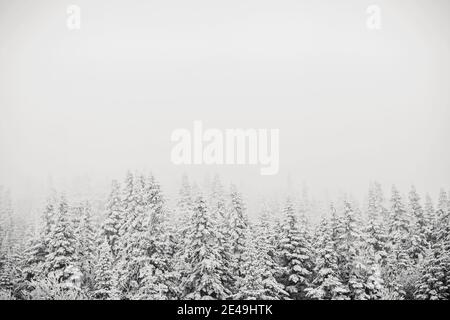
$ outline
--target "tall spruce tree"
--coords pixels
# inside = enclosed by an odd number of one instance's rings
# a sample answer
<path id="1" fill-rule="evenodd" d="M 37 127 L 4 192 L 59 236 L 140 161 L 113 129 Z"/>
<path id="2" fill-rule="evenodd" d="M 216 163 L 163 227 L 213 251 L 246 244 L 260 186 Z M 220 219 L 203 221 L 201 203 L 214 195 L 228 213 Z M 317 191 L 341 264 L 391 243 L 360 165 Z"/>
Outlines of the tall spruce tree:
<path id="1" fill-rule="evenodd" d="M 225 195 L 223 186 L 218 175 L 215 175 L 211 185 L 211 194 L 209 200 L 209 207 L 211 211 L 211 217 L 217 229 L 218 243 L 218 248 L 222 263 L 222 266 L 220 271 L 222 283 L 226 289 L 232 292 L 235 280 L 235 276 L 232 272 L 233 262 L 233 257 L 232 246 L 234 239 L 231 238 L 230 222 L 227 210 Z"/>
<path id="2" fill-rule="evenodd" d="M 366 267 L 364 264 L 362 252 L 362 235 L 359 217 L 353 205 L 348 200 L 344 200 L 343 209 L 342 221 L 340 225 L 341 229 L 339 236 L 338 250 L 340 257 L 340 271 L 343 282 L 348 288 L 348 297 L 355 300 L 366 299 L 365 292 L 365 275 Z"/>
<path id="3" fill-rule="evenodd" d="M 91 289 L 93 288 L 94 284 L 94 268 L 96 253 L 96 234 L 92 217 L 92 209 L 91 205 L 89 201 L 85 201 L 82 205 L 82 215 L 80 219 L 79 227 L 77 232 L 78 244 L 78 255 L 80 270 L 83 274 L 84 285 Z"/>
<path id="4" fill-rule="evenodd" d="M 193 215 L 188 228 L 186 236 L 187 240 L 183 257 L 186 262 L 187 271 L 185 270 L 182 285 L 184 291 L 183 298 L 188 299 L 226 299 L 231 293 L 223 286 L 220 273 L 221 263 L 221 257 L 217 247 L 218 243 L 218 236 L 212 222 L 211 216 L 207 211 L 207 207 L 205 201 L 202 196 L 198 196 L 196 200 Z"/>
<path id="5" fill-rule="evenodd" d="M 386 221 L 385 214 L 386 210 L 383 205 L 384 199 L 380 184 L 375 182 L 370 186 L 369 190 L 367 212 L 367 223 L 365 227 L 366 241 L 368 246 L 367 250 L 371 251 L 375 256 L 375 260 L 381 265 L 385 265 L 387 254 L 387 234 L 386 225 L 383 223 Z"/>
<path id="6" fill-rule="evenodd" d="M 420 262 L 425 256 L 425 250 L 429 247 L 427 238 L 428 232 L 427 220 L 423 209 L 420 202 L 420 197 L 417 192 L 414 186 L 412 186 L 409 195 L 409 204 L 410 216 L 412 217 L 411 238 L 411 249 L 410 256 L 416 264 Z"/>
<path id="7" fill-rule="evenodd" d="M 392 187 L 391 204 L 389 238 L 389 250 L 388 265 L 385 271 L 385 281 L 391 294 L 400 298 L 404 298 L 407 294 L 401 278 L 404 273 L 410 269 L 412 262 L 409 255 L 411 251 L 410 224 L 410 220 L 399 192 L 395 186 Z"/>
<path id="8" fill-rule="evenodd" d="M 154 177 L 151 175 L 146 178 L 144 188 L 144 203 L 148 212 L 148 219 L 145 223 L 148 227 L 148 242 L 147 249 L 148 261 L 144 267 L 143 266 L 141 285 L 136 297 L 139 299 L 171 299 L 177 297 L 179 293 L 175 285 L 178 276 L 172 259 L 174 258 L 176 246 L 167 224 L 168 220 L 164 199 L 159 184 Z"/>
<path id="9" fill-rule="evenodd" d="M 133 188 L 126 192 L 124 199 L 124 208 L 126 208 L 126 222 L 121 230 L 120 247 L 117 264 L 119 279 L 119 284 L 125 297 L 132 300 L 134 296 L 139 291 L 143 277 L 142 271 L 150 261 L 147 252 L 149 245 L 149 212 L 146 204 L 145 193 L 145 178 L 141 175 L 137 175 L 131 178 L 128 174 L 127 179 L 128 188 Z"/>
<path id="10" fill-rule="evenodd" d="M 228 232 L 230 241 L 230 246 L 232 258 L 231 267 L 231 272 L 236 281 L 236 279 L 243 276 L 241 267 L 243 263 L 243 257 L 245 250 L 245 237 L 248 226 L 248 219 L 246 213 L 246 208 L 241 194 L 237 189 L 235 185 L 232 185 L 230 190 L 229 217 L 229 228 Z"/>
<path id="11" fill-rule="evenodd" d="M 280 244 L 281 264 L 283 268 L 283 271 L 279 279 L 292 299 L 304 299 L 306 296 L 306 290 L 310 285 L 312 275 L 313 265 L 312 257 L 310 248 L 304 235 L 300 230 L 292 201 L 288 198 L 284 210 L 283 235 Z"/>
<path id="12" fill-rule="evenodd" d="M 125 222 L 125 218 L 121 200 L 120 195 L 120 186 L 119 181 L 113 180 L 111 186 L 111 190 L 107 201 L 106 208 L 106 216 L 104 221 L 102 225 L 102 232 L 105 236 L 110 247 L 113 255 L 115 258 L 117 255 L 119 250 L 119 246 L 120 230 Z"/>
<path id="13" fill-rule="evenodd" d="M 72 269 L 77 266 L 76 245 L 76 240 L 69 216 L 68 209 L 68 205 L 65 196 L 61 196 L 55 217 L 54 228 L 52 228 L 48 245 L 49 247 L 49 251 L 45 263 L 49 272 L 53 272 L 59 281 L 68 280 L 73 274 Z"/>
<path id="14" fill-rule="evenodd" d="M 118 276 L 116 270 L 113 266 L 114 262 L 114 257 L 107 239 L 99 240 L 100 245 L 98 250 L 97 257 L 94 269 L 94 287 L 93 294 L 96 299 L 105 300 L 117 300 L 120 296 L 117 286 L 118 284 Z"/>
<path id="15" fill-rule="evenodd" d="M 278 300 L 288 296 L 288 293 L 284 291 L 282 284 L 278 283 L 274 277 L 270 269 L 270 264 L 267 264 L 267 258 L 266 254 L 258 245 L 257 238 L 253 230 L 249 227 L 246 231 L 245 241 L 246 245 L 246 249 L 243 255 L 242 274 L 237 280 L 236 285 L 236 292 L 232 299 L 247 300 Z"/>
<path id="16" fill-rule="evenodd" d="M 308 298 L 323 300 L 343 300 L 347 299 L 348 290 L 340 278 L 339 263 L 338 255 L 336 250 L 337 246 L 336 239 L 333 235 L 333 228 L 331 222 L 324 217 L 318 227 L 315 238 L 316 256 L 314 272 L 314 277 L 310 287 L 306 290 Z M 333 206 L 331 211 L 334 211 Z"/>
<path id="17" fill-rule="evenodd" d="M 429 194 L 426 194 L 425 201 L 424 212 L 425 222 L 426 234 L 426 238 L 428 246 L 428 249 L 430 249 L 434 240 L 434 235 L 433 230 L 434 232 L 435 218 L 435 211 L 434 207 L 433 202 Z"/>
<path id="18" fill-rule="evenodd" d="M 257 251 L 262 261 L 263 273 L 262 273 L 266 294 L 270 295 L 277 299 L 284 299 L 290 295 L 284 290 L 284 286 L 282 285 L 276 280 L 281 273 L 282 269 L 279 263 L 278 247 L 278 243 L 277 239 L 280 235 L 276 233 L 275 222 L 275 216 L 271 209 L 265 201 L 263 201 L 262 206 L 257 225 L 254 228 L 255 237 Z"/>

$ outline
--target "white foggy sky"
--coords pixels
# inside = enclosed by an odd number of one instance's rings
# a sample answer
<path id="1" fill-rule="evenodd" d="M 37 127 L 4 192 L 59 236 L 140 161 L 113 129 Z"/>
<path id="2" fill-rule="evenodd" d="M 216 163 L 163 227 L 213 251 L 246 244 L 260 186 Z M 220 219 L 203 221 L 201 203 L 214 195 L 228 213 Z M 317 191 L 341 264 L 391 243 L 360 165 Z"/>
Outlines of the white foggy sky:
<path id="1" fill-rule="evenodd" d="M 202 182 L 205 174 L 218 173 L 252 191 L 285 186 L 289 174 L 295 182 L 305 181 L 312 188 L 319 190 L 340 188 L 361 195 L 366 192 L 368 181 L 378 179 L 386 188 L 394 182 L 405 190 L 413 182 L 422 191 L 437 192 L 439 187 L 448 188 L 450 175 L 449 129 L 450 109 L 450 34 L 450 1 L 402 0 L 378 1 L 349 0 L 337 1 L 260 1 L 233 0 L 223 1 L 162 1 L 0 0 L 0 183 L 12 187 L 15 193 L 39 191 L 49 178 L 70 180 L 84 174 L 96 179 L 121 178 L 127 169 L 151 169 L 167 188 L 177 188 L 183 171 Z M 259 166 L 205 167 L 175 166 L 170 162 L 171 132 L 178 127 L 192 129 L 193 120 L 202 120 L 205 126 L 217 128 L 280 128 L 280 173 L 275 177 L 259 176 Z M 366 29 L 366 7 L 375 3 L 382 8 L 382 31 L 376 32 Z M 66 9 L 71 3 L 81 6 L 81 30 L 69 31 L 66 27 Z"/>

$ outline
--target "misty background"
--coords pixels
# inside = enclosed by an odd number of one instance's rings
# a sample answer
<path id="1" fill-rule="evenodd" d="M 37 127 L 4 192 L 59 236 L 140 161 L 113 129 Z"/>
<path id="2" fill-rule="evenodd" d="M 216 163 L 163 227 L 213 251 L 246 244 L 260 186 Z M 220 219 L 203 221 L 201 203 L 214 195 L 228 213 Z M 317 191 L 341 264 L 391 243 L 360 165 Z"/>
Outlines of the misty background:
<path id="1" fill-rule="evenodd" d="M 221 1 L 192 0 L 146 1 L 82 0 L 62 1 L 0 0 L 0 184 L 9 187 L 17 200 L 44 196 L 49 185 L 77 191 L 107 193 L 111 178 L 123 179 L 126 170 L 151 170 L 171 197 L 175 197 L 183 172 L 200 183 L 218 172 L 226 182 L 235 182 L 249 196 L 305 185 L 317 196 L 344 190 L 362 198 L 371 180 L 378 180 L 387 190 L 394 183 L 405 192 L 414 182 L 419 192 L 430 191 L 435 198 L 440 187 L 449 188 L 450 168 L 449 136 L 450 100 L 450 18 L 450 2 L 446 0 L 345 1 L 300 1 L 296 0 L 264 1 L 233 0 Z M 192 130 L 193 120 L 201 120 L 206 128 L 280 128 L 280 170 L 277 176 L 259 176 L 259 166 L 176 166 L 170 162 L 171 132 L 179 127 Z M 382 30 L 369 30 L 366 25 L 368 6 L 375 4 L 381 8 Z M 81 30 L 68 30 L 66 8 L 73 3 L 81 8 Z"/>

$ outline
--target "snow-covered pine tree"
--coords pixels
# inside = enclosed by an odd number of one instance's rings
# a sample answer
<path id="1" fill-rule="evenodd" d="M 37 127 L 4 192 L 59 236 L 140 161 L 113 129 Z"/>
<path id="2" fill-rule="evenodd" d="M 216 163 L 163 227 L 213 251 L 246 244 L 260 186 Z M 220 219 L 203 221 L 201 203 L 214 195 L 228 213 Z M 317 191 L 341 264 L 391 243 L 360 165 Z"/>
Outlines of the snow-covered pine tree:
<path id="1" fill-rule="evenodd" d="M 84 209 L 83 204 L 80 200 L 75 203 L 73 203 L 68 207 L 69 213 L 68 213 L 72 228 L 73 229 L 76 236 L 80 235 L 79 234 L 80 229 L 80 225 L 82 218 Z M 77 236 L 77 243 L 79 242 L 79 238 Z M 77 255 L 78 253 L 78 247 L 77 249 Z"/>
<path id="2" fill-rule="evenodd" d="M 216 174 L 213 179 L 211 185 L 211 191 L 210 196 L 208 200 L 208 205 L 211 210 L 211 215 L 218 220 L 221 217 L 226 217 L 226 208 L 224 188 L 221 182 L 219 175 Z"/>
<path id="3" fill-rule="evenodd" d="M 380 261 L 374 251 L 373 247 L 369 247 L 362 251 L 364 268 L 364 292 L 365 294 L 364 299 L 371 300 L 378 300 L 384 298 L 384 294 L 386 290 L 382 276 L 382 268 L 380 264 Z"/>
<path id="4" fill-rule="evenodd" d="M 283 267 L 281 262 L 282 260 L 282 254 L 280 248 L 281 241 L 284 237 L 283 224 L 285 218 L 283 214 L 284 213 L 278 201 L 270 201 L 272 202 L 261 201 L 263 204 L 262 218 L 266 220 L 267 228 L 270 232 L 264 235 L 268 238 L 265 240 L 269 243 L 268 252 L 269 255 L 273 261 L 274 265 L 272 270 L 275 277 L 278 280 L 281 276 Z"/>
<path id="5" fill-rule="evenodd" d="M 211 217 L 217 230 L 218 242 L 218 248 L 222 263 L 221 270 L 221 280 L 225 288 L 226 288 L 232 292 L 235 279 L 232 270 L 233 264 L 232 241 L 229 222 L 229 216 L 227 213 L 226 201 L 223 186 L 218 175 L 215 175 L 211 185 L 211 194 L 209 198 L 209 207 L 211 211 Z"/>
<path id="6" fill-rule="evenodd" d="M 314 277 L 311 284 L 311 287 L 306 289 L 308 298 L 323 300 L 342 300 L 347 299 L 348 290 L 342 282 L 340 275 L 338 261 L 336 237 L 333 236 L 333 230 L 331 222 L 327 219 L 324 216 L 318 227 L 315 238 L 316 256 L 314 272 Z M 334 215 L 334 209 L 333 205 L 331 209 Z"/>
<path id="7" fill-rule="evenodd" d="M 138 196 L 136 190 L 140 186 L 136 186 L 135 178 L 133 174 L 129 171 L 127 171 L 125 179 L 124 186 L 122 190 L 121 201 L 121 208 L 123 212 L 123 221 L 125 222 L 120 225 L 119 233 L 120 241 L 118 245 L 122 248 L 127 245 L 123 242 L 126 237 L 127 232 L 132 222 L 131 221 L 135 214 L 135 210 L 137 203 Z"/>
<path id="8" fill-rule="evenodd" d="M 206 203 L 202 196 L 198 196 L 196 200 L 193 215 L 188 228 L 186 236 L 187 240 L 183 257 L 186 263 L 187 270 L 185 270 L 182 285 L 184 291 L 183 298 L 188 299 L 224 299 L 229 296 L 230 292 L 223 286 L 220 273 L 221 263 L 221 257 L 218 248 L 218 237 L 209 213 L 207 211 Z"/>
<path id="9" fill-rule="evenodd" d="M 275 226 L 276 223 L 274 214 L 266 201 L 263 200 L 257 225 L 254 227 L 254 231 L 256 240 L 256 247 L 262 261 L 262 265 L 264 268 L 263 279 L 266 290 L 266 294 L 271 296 L 275 299 L 283 299 L 287 297 L 288 293 L 284 291 L 284 286 L 279 283 L 276 279 L 281 272 L 281 267 L 279 263 L 279 259 L 277 250 L 278 248 L 278 244 L 277 240 L 279 235 L 277 234 Z"/>
<path id="10" fill-rule="evenodd" d="M 187 175 L 182 175 L 182 181 L 177 202 L 177 217 L 176 221 L 179 226 L 181 234 L 184 234 L 189 221 L 192 215 L 194 205 L 193 202 L 193 193 L 192 188 L 189 182 Z"/>
<path id="11" fill-rule="evenodd" d="M 306 290 L 310 285 L 313 268 L 313 262 L 310 248 L 304 236 L 300 230 L 292 201 L 288 198 L 284 210 L 283 233 L 280 243 L 280 248 L 281 264 L 283 270 L 279 280 L 285 287 L 285 291 L 287 291 L 292 299 L 304 299 L 306 296 Z"/>
<path id="12" fill-rule="evenodd" d="M 163 223 L 166 219 L 164 207 L 164 200 L 159 183 L 156 180 L 154 176 L 150 174 L 150 175 L 145 178 L 144 183 L 144 191 L 143 189 L 144 197 L 144 204 L 149 210 L 149 218 L 148 225 L 151 230 L 151 233 L 159 233 L 162 231 L 158 229 L 163 226 Z"/>
<path id="13" fill-rule="evenodd" d="M 44 277 L 48 271 L 48 266 L 45 262 L 50 250 L 50 242 L 54 226 L 55 226 L 55 219 L 57 215 L 58 205 L 57 195 L 55 190 L 51 190 L 50 194 L 47 198 L 45 207 L 42 214 L 38 232 L 39 233 L 29 238 L 27 246 L 24 253 L 23 272 L 23 278 L 29 281 L 38 277 Z"/>
<path id="14" fill-rule="evenodd" d="M 433 202 L 429 194 L 426 194 L 425 201 L 424 212 L 426 233 L 426 238 L 428 246 L 428 250 L 431 246 L 434 241 L 434 234 L 433 234 L 435 222 L 435 211 L 434 207 Z"/>
<path id="15" fill-rule="evenodd" d="M 446 192 L 442 189 L 440 193 L 436 216 L 437 216 L 437 225 L 435 229 L 436 239 L 436 247 L 440 247 L 442 257 L 441 258 L 441 266 L 445 269 L 444 277 L 443 281 L 447 298 L 450 298 L 450 204 Z"/>
<path id="16" fill-rule="evenodd" d="M 261 276 L 263 269 L 261 260 L 259 259 L 256 244 L 248 227 L 245 232 L 245 243 L 246 249 L 242 254 L 241 269 L 241 275 L 236 279 L 235 288 L 235 293 L 231 298 L 238 300 L 259 300 L 264 299 L 264 291 L 263 280 Z"/>
<path id="17" fill-rule="evenodd" d="M 93 288 L 94 284 L 94 279 L 93 268 L 95 263 L 96 249 L 96 236 L 92 216 L 92 210 L 91 205 L 88 201 L 84 201 L 82 208 L 82 215 L 80 218 L 79 228 L 77 232 L 78 244 L 78 255 L 80 270 L 83 274 L 84 285 L 91 289 Z"/>
<path id="18" fill-rule="evenodd" d="M 366 280 L 365 275 L 366 271 L 366 267 L 363 260 L 363 250 L 362 233 L 360 227 L 359 215 L 357 213 L 355 209 L 349 201 L 344 200 L 343 207 L 343 213 L 339 238 L 338 248 L 340 260 L 340 276 L 343 282 L 348 288 L 348 297 L 353 300 L 367 299 L 365 292 L 365 286 Z"/>
<path id="19" fill-rule="evenodd" d="M 59 281 L 64 281 L 68 279 L 72 276 L 71 268 L 77 267 L 76 246 L 76 239 L 71 224 L 68 213 L 68 205 L 65 196 L 62 195 L 56 213 L 54 225 L 51 232 L 48 245 L 49 251 L 45 262 L 47 271 L 54 273 Z"/>
<path id="20" fill-rule="evenodd" d="M 410 215 L 413 220 L 413 224 L 411 230 L 411 242 L 412 240 L 410 256 L 417 265 L 423 258 L 425 254 L 425 250 L 429 247 L 427 239 L 428 231 L 428 227 L 427 222 L 424 211 L 420 203 L 420 197 L 417 192 L 413 185 L 409 194 L 409 205 Z"/>
<path id="21" fill-rule="evenodd" d="M 367 249 L 375 255 L 375 260 L 381 265 L 385 265 L 387 254 L 387 235 L 386 228 L 384 224 L 385 218 L 385 212 L 386 210 L 383 205 L 384 199 L 380 184 L 376 182 L 370 185 L 369 190 L 367 212 L 367 223 L 364 231 L 366 235 Z"/>
<path id="22" fill-rule="evenodd" d="M 134 295 L 139 291 L 142 278 L 141 272 L 148 263 L 149 259 L 147 252 L 149 245 L 149 213 L 145 197 L 145 178 L 141 175 L 137 175 L 133 177 L 127 176 L 127 189 L 132 187 L 132 189 L 126 192 L 124 200 L 124 207 L 126 210 L 126 220 L 120 234 L 120 247 L 117 266 L 118 270 L 120 288 L 128 299 L 133 299 Z"/>
<path id="23" fill-rule="evenodd" d="M 6 225 L 4 213 L 3 204 L 3 187 L 4 186 L 0 185 L 0 247 L 1 249 L 2 245 L 5 233 L 6 233 Z"/>
<path id="24" fill-rule="evenodd" d="M 260 240 L 264 240 L 263 242 L 270 246 L 269 251 L 275 251 L 275 227 L 274 229 L 275 223 L 275 216 L 270 207 L 268 203 L 265 199 L 261 199 L 260 202 L 261 206 L 259 209 L 258 222 L 255 229 L 257 233 Z"/>
<path id="25" fill-rule="evenodd" d="M 12 204 L 11 195 L 9 190 L 5 190 L 2 194 L 0 191 L 0 256 L 7 253 L 11 248 L 13 244 L 14 228 L 13 211 Z"/>
<path id="26" fill-rule="evenodd" d="M 232 258 L 231 267 L 231 272 L 235 280 L 239 277 L 243 276 L 242 271 L 243 255 L 245 251 L 245 237 L 248 226 L 248 219 L 246 213 L 246 208 L 241 194 L 237 189 L 235 185 L 231 185 L 230 192 L 230 199 L 228 216 L 229 226 L 228 232 L 230 241 L 230 246 Z"/>
<path id="27" fill-rule="evenodd" d="M 13 264 L 11 260 L 12 252 L 12 243 L 11 239 L 13 230 L 13 224 L 12 213 L 11 200 L 8 191 L 4 192 L 2 187 L 0 187 L 0 289 L 4 292 L 8 291 L 9 293 L 13 288 L 12 275 L 14 268 Z"/>
<path id="28" fill-rule="evenodd" d="M 14 290 L 17 279 L 18 281 L 17 266 L 13 258 L 13 254 L 12 249 L 8 251 L 3 253 L 2 258 L 0 262 L 1 263 L 0 268 L 0 291 L 7 292 L 11 292 Z"/>
<path id="29" fill-rule="evenodd" d="M 434 227 L 434 232 L 436 236 L 436 241 L 442 240 L 445 236 L 445 229 L 447 226 L 448 218 L 449 204 L 447 194 L 444 189 L 441 189 L 439 195 L 437 208 L 436 213 L 436 223 Z"/>
<path id="30" fill-rule="evenodd" d="M 140 299 L 172 299 L 177 297 L 179 293 L 176 287 L 177 274 L 175 270 L 175 266 L 172 260 L 174 257 L 176 246 L 173 235 L 168 225 L 168 219 L 163 195 L 159 184 L 154 177 L 151 175 L 146 178 L 144 189 L 144 203 L 148 212 L 146 224 L 148 228 L 148 245 L 147 249 L 148 261 L 141 271 L 141 285 L 135 298 Z"/>
<path id="31" fill-rule="evenodd" d="M 308 217 L 306 212 L 302 211 L 299 212 L 298 221 L 298 225 L 301 237 L 305 240 L 305 244 L 308 248 L 309 253 L 310 252 L 311 256 L 314 256 L 314 249 L 312 245 L 313 238 L 312 234 L 311 225 Z"/>
<path id="32" fill-rule="evenodd" d="M 431 248 L 425 251 L 426 255 L 420 269 L 420 278 L 417 284 L 416 283 L 415 299 L 424 300 L 446 300 L 450 297 L 448 293 L 449 288 L 446 282 L 446 274 L 448 271 L 445 266 L 446 254 L 445 254 L 442 242 L 437 242 L 432 244 Z"/>
<path id="33" fill-rule="evenodd" d="M 124 225 L 125 219 L 120 196 L 120 185 L 117 180 L 113 180 L 111 184 L 111 191 L 108 198 L 106 206 L 106 216 L 104 221 L 102 224 L 102 233 L 104 234 L 111 249 L 113 256 L 116 257 L 119 251 L 119 247 L 120 229 Z"/>
<path id="34" fill-rule="evenodd" d="M 252 228 L 248 226 L 245 237 L 246 249 L 243 255 L 242 275 L 237 279 L 236 286 L 236 292 L 233 296 L 233 299 L 244 300 L 278 300 L 287 296 L 289 294 L 283 290 L 283 285 L 277 282 L 273 275 L 269 264 L 267 264 L 267 257 L 265 253 L 258 244 L 258 238 Z"/>
<path id="35" fill-rule="evenodd" d="M 7 238 L 7 227 L 8 223 L 7 220 L 8 220 L 5 214 L 4 206 L 3 191 L 3 186 L 0 185 L 0 259 L 3 254 L 4 248 L 5 239 Z"/>
<path id="36" fill-rule="evenodd" d="M 189 267 L 186 263 L 185 258 L 185 249 L 188 244 L 187 234 L 191 225 L 191 222 L 194 209 L 194 186 L 190 183 L 187 175 L 183 173 L 181 181 L 181 186 L 179 190 L 173 215 L 173 225 L 168 225 L 168 238 L 171 239 L 174 246 L 172 249 L 174 255 L 173 260 L 174 272 L 177 274 L 183 279 Z M 177 284 L 173 289 L 178 292 L 178 298 L 181 298 L 185 294 L 181 284 Z"/>
<path id="37" fill-rule="evenodd" d="M 118 276 L 116 270 L 113 266 L 114 262 L 114 257 L 107 239 L 99 240 L 100 246 L 98 250 L 97 257 L 94 269 L 94 277 L 95 281 L 93 294 L 96 299 L 107 300 L 115 300 L 119 298 L 119 293 L 117 287 L 118 283 Z"/>
<path id="38" fill-rule="evenodd" d="M 420 279 L 416 286 L 415 298 L 426 300 L 445 300 L 450 298 L 450 237 L 450 209 L 448 205 L 447 193 L 442 189 L 440 192 L 431 242 L 431 248 L 426 250 L 426 255 L 425 260 L 420 269 Z M 426 211 L 430 214 L 431 204 L 428 204 Z"/>
<path id="39" fill-rule="evenodd" d="M 384 277 L 387 288 L 392 295 L 398 298 L 404 298 L 406 295 L 402 277 L 410 268 L 412 264 L 409 254 L 411 251 L 410 226 L 410 220 L 399 192 L 395 186 L 392 187 L 389 233 L 389 250 L 388 263 L 386 268 Z"/>

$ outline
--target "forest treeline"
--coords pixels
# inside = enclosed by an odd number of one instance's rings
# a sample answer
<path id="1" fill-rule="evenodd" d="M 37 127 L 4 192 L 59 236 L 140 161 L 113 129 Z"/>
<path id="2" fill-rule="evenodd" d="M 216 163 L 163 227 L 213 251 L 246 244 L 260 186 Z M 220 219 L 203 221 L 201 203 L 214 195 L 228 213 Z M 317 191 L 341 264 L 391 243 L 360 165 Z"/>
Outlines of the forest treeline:
<path id="1" fill-rule="evenodd" d="M 302 197 L 288 196 L 280 206 L 262 203 L 256 219 L 249 219 L 242 194 L 236 187 L 224 188 L 217 175 L 208 189 L 202 191 L 183 177 L 176 205 L 169 206 L 154 176 L 128 172 L 123 182 L 113 181 L 103 210 L 94 209 L 88 201 L 69 203 L 63 193 L 51 192 L 42 211 L 38 226 L 16 218 L 9 194 L 1 188 L 0 217 L 0 299 L 340 299 L 344 300 L 411 299 L 450 299 L 450 204 L 445 191 L 441 190 L 436 203 L 427 195 L 423 201 L 413 186 L 404 198 L 394 186 L 386 198 L 379 183 L 371 183 L 364 206 L 360 206 L 350 197 L 345 196 L 327 205 L 318 222 L 312 221 L 308 203 Z"/>

